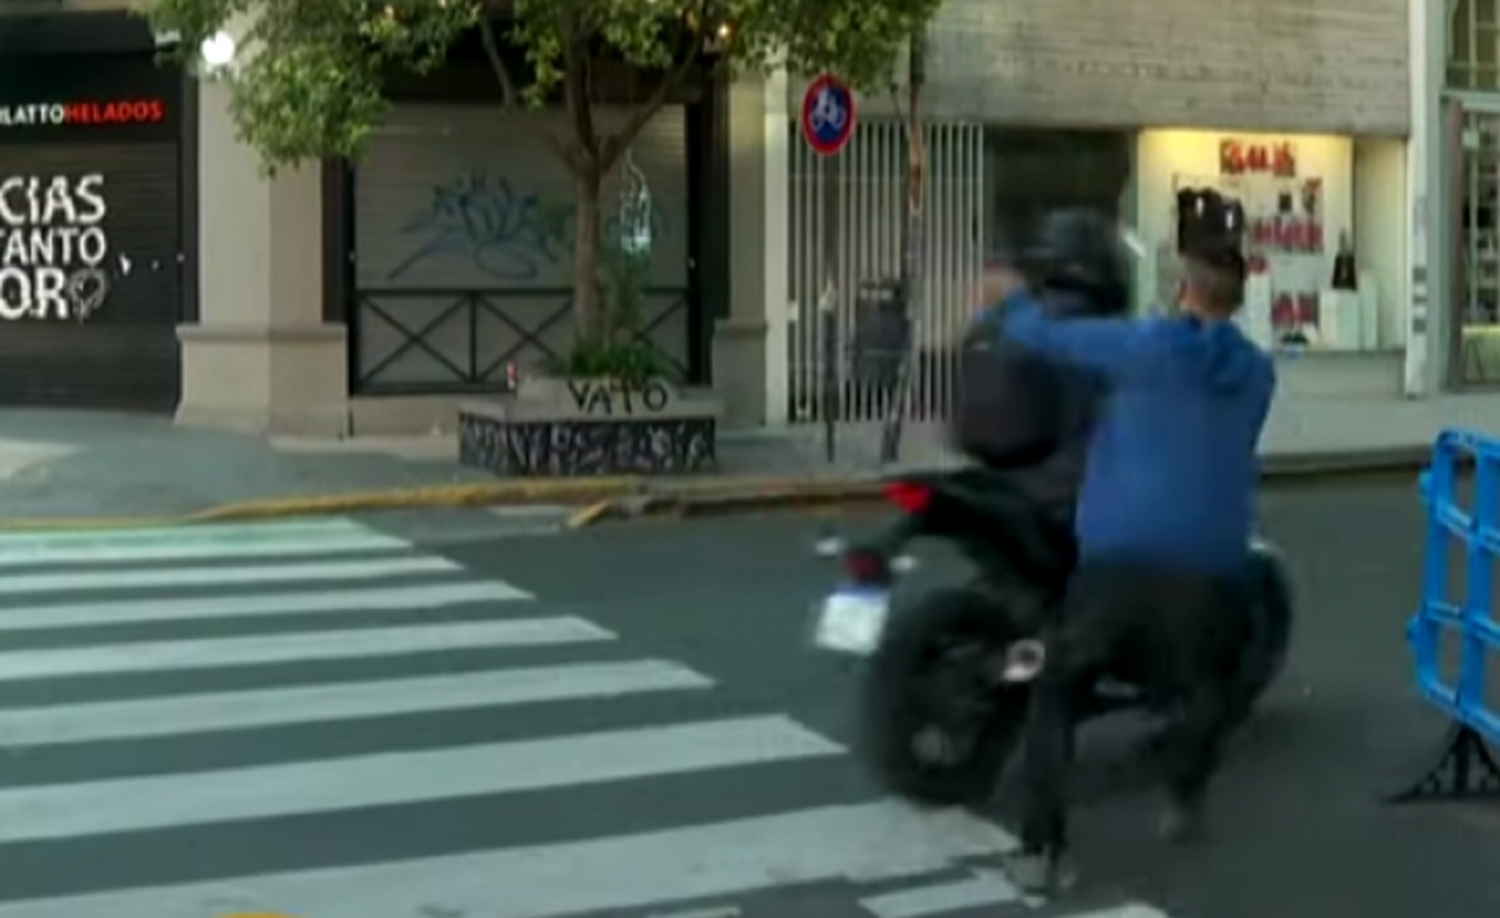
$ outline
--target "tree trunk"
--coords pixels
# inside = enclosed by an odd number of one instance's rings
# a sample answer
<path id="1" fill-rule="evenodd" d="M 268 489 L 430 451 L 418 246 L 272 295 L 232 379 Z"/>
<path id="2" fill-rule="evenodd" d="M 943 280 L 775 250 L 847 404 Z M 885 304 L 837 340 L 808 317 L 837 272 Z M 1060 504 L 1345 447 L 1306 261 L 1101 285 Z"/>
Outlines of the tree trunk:
<path id="1" fill-rule="evenodd" d="M 916 325 L 921 319 L 925 306 L 922 300 L 925 232 L 923 208 L 926 160 L 925 133 L 921 104 L 927 73 L 927 35 L 925 25 L 912 35 L 909 46 L 907 116 L 907 176 L 906 180 L 907 218 L 903 232 L 903 257 L 901 269 L 901 287 L 904 297 L 907 335 L 897 367 L 881 443 L 881 462 L 894 463 L 899 455 L 903 423 L 911 397 Z"/>
<path id="2" fill-rule="evenodd" d="M 573 299 L 576 327 L 579 338 L 584 341 L 604 343 L 606 332 L 604 325 L 605 311 L 599 302 L 598 284 L 601 225 L 601 172 L 596 164 L 590 163 L 575 172 L 575 231 Z"/>

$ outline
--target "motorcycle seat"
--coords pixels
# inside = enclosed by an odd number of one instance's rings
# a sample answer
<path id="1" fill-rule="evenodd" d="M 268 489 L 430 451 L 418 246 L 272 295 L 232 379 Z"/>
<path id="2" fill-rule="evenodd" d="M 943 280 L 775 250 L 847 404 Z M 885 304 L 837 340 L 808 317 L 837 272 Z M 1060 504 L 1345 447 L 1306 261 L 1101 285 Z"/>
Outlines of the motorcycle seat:
<path id="1" fill-rule="evenodd" d="M 1003 470 L 974 466 L 920 477 L 921 481 L 947 502 L 958 504 L 979 517 L 983 528 L 1021 553 L 1026 567 L 1049 578 L 1056 576 L 1065 577 L 1072 568 L 1076 555 L 1076 545 L 1070 519 L 1064 519 L 1049 508 L 1039 506 L 1018 491 Z"/>

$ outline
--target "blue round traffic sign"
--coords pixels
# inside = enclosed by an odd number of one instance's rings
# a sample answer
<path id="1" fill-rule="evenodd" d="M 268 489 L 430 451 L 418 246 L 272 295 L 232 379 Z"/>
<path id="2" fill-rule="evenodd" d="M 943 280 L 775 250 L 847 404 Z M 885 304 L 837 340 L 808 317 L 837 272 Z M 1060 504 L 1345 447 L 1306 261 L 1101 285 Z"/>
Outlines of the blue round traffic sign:
<path id="1" fill-rule="evenodd" d="M 806 91 L 802 105 L 801 124 L 808 142 L 817 153 L 825 155 L 835 154 L 845 146 L 852 135 L 855 124 L 855 105 L 853 93 L 849 86 L 831 74 L 825 74 L 813 81 Z"/>

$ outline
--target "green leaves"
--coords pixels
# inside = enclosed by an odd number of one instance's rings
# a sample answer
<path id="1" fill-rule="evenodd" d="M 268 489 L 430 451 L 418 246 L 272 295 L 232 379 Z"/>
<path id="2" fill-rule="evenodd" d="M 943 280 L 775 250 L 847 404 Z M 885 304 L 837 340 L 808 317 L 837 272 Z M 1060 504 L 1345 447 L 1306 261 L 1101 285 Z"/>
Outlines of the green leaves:
<path id="1" fill-rule="evenodd" d="M 750 46 L 741 52 L 742 64 L 757 66 L 780 62 L 792 73 L 810 74 L 829 70 L 858 87 L 867 88 L 887 86 L 911 35 L 930 21 L 943 0 L 735 0 L 731 5 Z"/>
<path id="2" fill-rule="evenodd" d="M 502 35 L 525 53 L 527 78 L 515 80 L 524 103 L 537 107 L 553 103 L 569 85 L 589 93 L 597 59 L 607 55 L 642 70 L 669 71 L 688 60 L 729 70 L 756 71 L 782 64 L 798 74 L 831 70 L 858 86 L 885 85 L 909 36 L 933 15 L 942 0 L 153 0 L 146 13 L 158 30 L 176 30 L 183 39 L 177 55 L 194 64 L 202 39 L 224 29 L 237 38 L 239 59 L 217 77 L 232 84 L 234 114 L 243 138 L 260 150 L 268 168 L 326 155 L 359 157 L 387 110 L 381 96 L 382 76 L 393 69 L 424 71 L 441 63 L 449 47 L 486 13 L 503 16 Z"/>
<path id="3" fill-rule="evenodd" d="M 176 30 L 183 39 L 175 54 L 194 67 L 202 40 L 221 30 L 230 32 L 238 43 L 237 60 L 213 77 L 227 81 L 232 89 L 232 111 L 242 139 L 260 150 L 266 170 L 326 156 L 358 157 L 388 110 L 382 96 L 382 76 L 391 68 L 424 71 L 442 63 L 451 44 L 478 20 L 480 0 L 156 0 L 145 11 L 157 30 Z"/>

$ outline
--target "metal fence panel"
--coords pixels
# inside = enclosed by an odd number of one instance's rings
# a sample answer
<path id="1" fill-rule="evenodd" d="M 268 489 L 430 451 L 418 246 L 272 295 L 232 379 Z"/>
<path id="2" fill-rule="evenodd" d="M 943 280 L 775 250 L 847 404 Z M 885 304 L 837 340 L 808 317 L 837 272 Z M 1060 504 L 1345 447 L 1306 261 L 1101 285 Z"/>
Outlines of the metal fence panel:
<path id="1" fill-rule="evenodd" d="M 906 125 L 893 119 L 861 122 L 844 151 L 826 159 L 799 142 L 790 149 L 789 294 L 791 305 L 788 338 L 790 416 L 794 422 L 821 422 L 826 325 L 818 320 L 820 303 L 830 288 L 840 396 L 836 401 L 839 421 L 874 421 L 885 416 L 889 394 L 865 372 L 857 372 L 853 342 L 875 338 L 860 324 L 877 321 L 871 309 L 859 309 L 860 289 L 899 279 L 905 219 Z M 920 418 L 943 418 L 952 404 L 956 375 L 953 351 L 974 308 L 985 248 L 984 191 L 984 128 L 976 123 L 938 123 L 925 126 L 927 158 L 924 193 L 924 271 L 920 314 L 912 317 L 913 351 L 911 413 Z"/>

